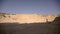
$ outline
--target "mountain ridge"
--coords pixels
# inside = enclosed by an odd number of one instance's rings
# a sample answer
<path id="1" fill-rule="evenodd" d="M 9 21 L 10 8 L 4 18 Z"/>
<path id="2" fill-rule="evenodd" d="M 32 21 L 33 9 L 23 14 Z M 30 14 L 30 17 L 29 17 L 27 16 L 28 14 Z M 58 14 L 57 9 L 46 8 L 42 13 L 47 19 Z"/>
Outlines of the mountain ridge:
<path id="1" fill-rule="evenodd" d="M 0 23 L 3 22 L 18 22 L 23 23 L 27 23 L 40 22 L 52 22 L 58 15 L 57 13 L 56 15 L 54 14 L 45 15 L 39 14 L 0 14 Z"/>

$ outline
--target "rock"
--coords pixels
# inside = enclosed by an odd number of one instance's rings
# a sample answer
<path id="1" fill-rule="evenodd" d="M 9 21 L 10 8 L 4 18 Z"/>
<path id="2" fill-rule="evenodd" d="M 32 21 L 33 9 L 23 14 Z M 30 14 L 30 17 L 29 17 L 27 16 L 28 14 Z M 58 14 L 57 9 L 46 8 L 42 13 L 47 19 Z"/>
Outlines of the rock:
<path id="1" fill-rule="evenodd" d="M 25 23 L 32 23 L 37 22 L 35 23 L 39 22 L 41 23 L 50 22 L 54 21 L 54 19 L 59 15 L 47 15 L 35 14 L 0 14 L 0 23 L 9 22 L 11 23 L 12 22 Z M 3 16 L 3 17 L 2 18 L 2 16 Z"/>

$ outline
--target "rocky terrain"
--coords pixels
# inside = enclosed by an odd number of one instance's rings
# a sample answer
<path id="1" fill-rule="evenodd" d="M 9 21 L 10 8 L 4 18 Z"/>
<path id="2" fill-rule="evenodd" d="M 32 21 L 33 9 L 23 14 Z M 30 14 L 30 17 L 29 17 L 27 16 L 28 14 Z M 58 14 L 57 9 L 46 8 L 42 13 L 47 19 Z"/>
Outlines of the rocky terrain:
<path id="1" fill-rule="evenodd" d="M 51 22 L 59 15 L 47 15 L 35 14 L 0 14 L 0 23 L 2 23 L 7 22 L 5 23 L 9 22 L 12 23 L 10 22 L 14 22 L 25 23 L 30 23 L 39 22 L 43 23 L 41 22 Z"/>
<path id="2" fill-rule="evenodd" d="M 45 15 L 40 15 L 40 14 L 37 15 L 37 14 L 34 14 L 32 15 L 32 14 L 28 14 L 27 16 L 26 14 L 0 14 L 0 34 L 60 34 L 60 16 L 57 17 L 57 15 L 47 15 L 46 17 Z M 38 20 L 42 20 L 38 22 L 37 20 L 36 21 L 35 20 L 33 20 L 33 22 L 29 20 L 32 20 L 32 19 L 38 19 Z M 24 22 L 24 24 L 18 24 L 18 23 L 23 23 Z M 47 19 L 48 21 L 43 21 Z M 14 20 L 16 20 L 16 22 L 13 22 Z M 26 19 L 26 21 L 24 19 Z M 29 22 L 29 24 L 27 24 Z M 47 18 L 47 17 L 49 17 Z M 45 18 L 45 19 L 44 18 Z M 48 18 L 49 18 L 49 19 Z M 22 20 L 21 19 L 22 19 Z M 44 20 L 43 19 L 44 19 Z M 19 21 L 18 21 L 19 20 Z M 22 20 L 23 20 L 23 21 Z M 52 21 L 51 21 L 52 20 Z M 42 22 L 41 21 L 42 21 Z"/>

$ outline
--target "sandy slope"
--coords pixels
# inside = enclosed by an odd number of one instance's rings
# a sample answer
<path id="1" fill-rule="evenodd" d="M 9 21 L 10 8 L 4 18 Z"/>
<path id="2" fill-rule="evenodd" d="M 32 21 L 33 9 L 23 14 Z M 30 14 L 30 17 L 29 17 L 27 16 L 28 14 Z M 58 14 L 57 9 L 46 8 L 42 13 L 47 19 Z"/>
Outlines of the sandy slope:
<path id="1" fill-rule="evenodd" d="M 39 22 L 48 22 L 46 21 L 50 22 L 54 20 L 56 16 L 57 18 L 57 15 L 47 15 L 35 14 L 0 14 L 0 23 L 5 22 L 11 22 L 9 23 L 14 22 L 24 23 L 28 23 Z"/>

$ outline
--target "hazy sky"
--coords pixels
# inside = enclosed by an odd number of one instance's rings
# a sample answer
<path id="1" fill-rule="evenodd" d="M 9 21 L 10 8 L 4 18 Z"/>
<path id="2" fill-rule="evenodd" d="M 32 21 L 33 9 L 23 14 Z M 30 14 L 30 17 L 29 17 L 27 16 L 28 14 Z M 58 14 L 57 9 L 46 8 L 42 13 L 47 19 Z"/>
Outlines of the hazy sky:
<path id="1" fill-rule="evenodd" d="M 4 12 L 5 14 L 5 12 L 8 13 L 12 13 L 17 14 L 15 13 L 19 14 L 17 13 L 24 14 L 60 14 L 60 9 L 59 11 L 60 7 L 59 4 L 60 4 L 58 0 L 2 0 L 4 1 L 0 1 L 0 11 Z"/>

